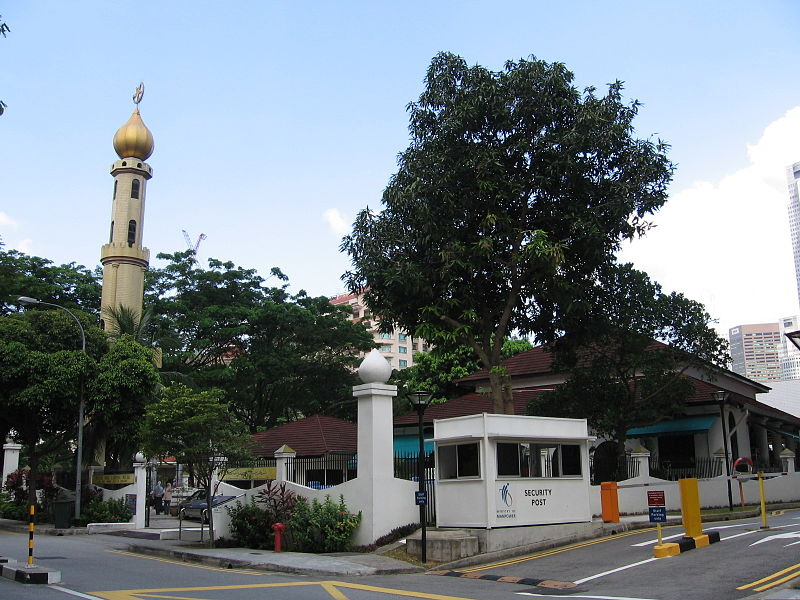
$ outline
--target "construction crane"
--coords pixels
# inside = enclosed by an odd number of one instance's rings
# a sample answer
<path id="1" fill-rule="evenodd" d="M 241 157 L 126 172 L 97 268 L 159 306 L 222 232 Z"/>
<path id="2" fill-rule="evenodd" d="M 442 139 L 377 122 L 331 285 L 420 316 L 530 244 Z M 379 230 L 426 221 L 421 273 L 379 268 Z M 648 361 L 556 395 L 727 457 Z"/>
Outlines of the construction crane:
<path id="1" fill-rule="evenodd" d="M 200 244 L 207 236 L 203 233 L 200 234 L 194 244 L 192 244 L 191 238 L 186 230 L 182 230 L 183 235 L 188 248 L 192 253 L 193 256 L 196 256 Z"/>

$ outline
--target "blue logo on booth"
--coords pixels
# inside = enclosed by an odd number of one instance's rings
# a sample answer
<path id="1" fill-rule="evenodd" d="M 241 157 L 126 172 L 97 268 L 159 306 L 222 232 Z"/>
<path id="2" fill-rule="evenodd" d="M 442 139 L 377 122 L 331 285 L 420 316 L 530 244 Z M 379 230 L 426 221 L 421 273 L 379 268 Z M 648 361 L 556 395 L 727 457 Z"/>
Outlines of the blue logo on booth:
<path id="1" fill-rule="evenodd" d="M 507 507 L 511 507 L 513 504 L 513 498 L 509 490 L 509 484 L 507 483 L 500 488 L 501 499 Z"/>

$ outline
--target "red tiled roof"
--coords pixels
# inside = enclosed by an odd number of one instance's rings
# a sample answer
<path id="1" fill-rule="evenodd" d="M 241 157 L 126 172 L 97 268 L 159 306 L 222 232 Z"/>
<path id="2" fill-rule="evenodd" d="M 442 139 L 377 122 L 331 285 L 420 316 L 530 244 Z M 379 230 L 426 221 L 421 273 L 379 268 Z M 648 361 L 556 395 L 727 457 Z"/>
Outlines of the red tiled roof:
<path id="1" fill-rule="evenodd" d="M 431 422 L 435 419 L 441 419 L 493 412 L 491 394 L 471 393 L 444 403 L 432 405 L 426 409 L 424 417 L 425 422 Z M 535 398 L 544 391 L 552 389 L 552 386 L 544 386 L 536 388 L 512 390 L 516 415 L 526 415 L 526 407 L 529 401 Z M 410 425 L 419 423 L 416 412 L 398 416 L 393 419 L 394 425 Z"/>
<path id="2" fill-rule="evenodd" d="M 277 449 L 285 444 L 289 446 L 300 456 L 318 456 L 333 451 L 357 452 L 357 425 L 337 418 L 319 415 L 315 415 L 260 432 L 251 437 L 254 445 L 253 455 L 259 457 L 272 457 Z"/>

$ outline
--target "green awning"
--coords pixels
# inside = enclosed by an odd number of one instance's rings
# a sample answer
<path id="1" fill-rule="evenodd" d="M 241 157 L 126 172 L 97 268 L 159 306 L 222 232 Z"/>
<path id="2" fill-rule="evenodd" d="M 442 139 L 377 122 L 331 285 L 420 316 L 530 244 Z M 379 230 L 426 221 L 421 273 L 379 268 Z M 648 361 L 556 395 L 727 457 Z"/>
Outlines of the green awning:
<path id="1" fill-rule="evenodd" d="M 703 415 L 664 421 L 650 426 L 633 428 L 627 431 L 627 437 L 631 438 L 642 437 L 652 437 L 666 435 L 676 435 L 705 432 L 710 428 L 719 417 L 715 415 Z"/>

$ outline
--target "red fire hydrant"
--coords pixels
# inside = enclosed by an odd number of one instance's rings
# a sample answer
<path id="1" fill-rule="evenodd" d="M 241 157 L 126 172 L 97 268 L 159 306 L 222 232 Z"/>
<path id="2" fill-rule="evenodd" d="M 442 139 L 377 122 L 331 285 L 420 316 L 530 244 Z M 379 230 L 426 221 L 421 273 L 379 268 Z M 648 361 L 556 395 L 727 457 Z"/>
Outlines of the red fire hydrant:
<path id="1" fill-rule="evenodd" d="M 282 536 L 283 532 L 287 529 L 287 526 L 281 523 L 276 523 L 272 525 L 272 529 L 275 535 L 274 544 L 274 552 L 281 552 Z"/>

